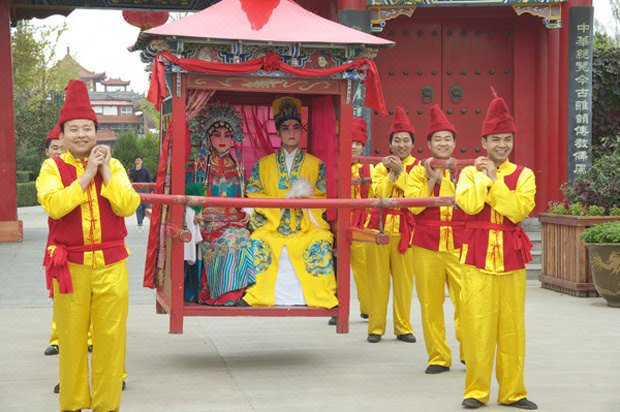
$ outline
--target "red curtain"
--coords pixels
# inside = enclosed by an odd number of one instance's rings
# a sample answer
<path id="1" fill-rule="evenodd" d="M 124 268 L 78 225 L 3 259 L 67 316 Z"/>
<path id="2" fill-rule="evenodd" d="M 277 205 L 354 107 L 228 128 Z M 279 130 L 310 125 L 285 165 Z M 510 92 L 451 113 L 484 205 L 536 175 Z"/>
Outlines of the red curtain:
<path id="1" fill-rule="evenodd" d="M 168 51 L 162 51 L 157 54 L 153 64 L 153 70 L 147 99 L 154 104 L 158 111 L 162 100 L 167 94 L 165 76 L 164 59 L 190 72 L 196 72 L 220 74 L 244 74 L 254 72 L 262 69 L 269 72 L 277 70 L 300 77 L 315 77 L 328 76 L 352 69 L 361 69 L 366 71 L 366 78 L 365 83 L 366 87 L 365 106 L 377 111 L 383 116 L 387 114 L 385 103 L 381 87 L 378 71 L 373 61 L 366 58 L 359 58 L 349 63 L 328 68 L 316 69 L 299 68 L 288 65 L 280 60 L 280 56 L 272 52 L 267 53 L 265 57 L 249 60 L 245 62 L 233 64 L 205 61 L 200 59 L 180 58 Z"/>
<path id="2" fill-rule="evenodd" d="M 244 120 L 244 129 L 246 136 L 243 146 L 243 160 L 246 171 L 246 176 L 248 176 L 257 160 L 275 151 L 268 133 L 268 122 L 270 118 L 270 110 L 269 106 L 263 106 L 241 105 L 239 109 Z"/>
<path id="3" fill-rule="evenodd" d="M 338 155 L 339 151 L 338 142 L 338 130 L 334 102 L 332 96 L 317 96 L 312 98 L 311 105 L 310 132 L 312 136 L 312 141 L 311 152 L 325 163 L 326 167 L 327 189 L 327 198 L 338 198 Z M 327 216 L 328 220 L 335 220 L 336 216 L 336 210 L 327 210 Z"/>

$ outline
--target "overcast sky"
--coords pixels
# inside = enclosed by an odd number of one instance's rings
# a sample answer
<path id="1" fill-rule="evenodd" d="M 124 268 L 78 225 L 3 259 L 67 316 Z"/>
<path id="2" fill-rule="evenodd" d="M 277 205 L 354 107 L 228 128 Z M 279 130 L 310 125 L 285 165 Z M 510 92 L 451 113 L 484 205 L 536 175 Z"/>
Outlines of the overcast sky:
<path id="1" fill-rule="evenodd" d="M 148 87 L 148 74 L 144 71 L 145 65 L 140 61 L 138 52 L 131 53 L 126 49 L 136 41 L 139 29 L 125 22 L 120 11 L 113 11 L 78 9 L 71 13 L 68 17 L 52 16 L 43 20 L 33 20 L 39 24 L 59 25 L 66 21 L 68 29 L 62 36 L 57 50 L 58 58 L 63 58 L 69 45 L 71 54 L 86 69 L 98 72 L 105 72 L 109 77 L 120 78 L 131 81 L 130 88 L 139 93 L 145 93 Z M 608 0 L 594 0 L 595 12 L 595 18 L 605 24 L 611 23 L 611 14 Z"/>

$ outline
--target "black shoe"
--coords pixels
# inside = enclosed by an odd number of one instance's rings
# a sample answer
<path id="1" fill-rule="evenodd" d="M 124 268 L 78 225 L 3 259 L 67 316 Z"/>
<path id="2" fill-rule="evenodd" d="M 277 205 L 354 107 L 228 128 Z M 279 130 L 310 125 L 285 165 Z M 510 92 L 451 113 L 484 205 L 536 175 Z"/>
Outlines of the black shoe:
<path id="1" fill-rule="evenodd" d="M 126 382 L 127 381 L 123 380 L 122 384 L 122 388 L 123 392 L 125 390 L 127 385 L 126 386 Z"/>
<path id="2" fill-rule="evenodd" d="M 363 319 L 368 319 L 369 317 L 369 315 L 365 313 L 361 313 L 360 316 Z"/>
<path id="3" fill-rule="evenodd" d="M 409 343 L 415 343 L 416 341 L 416 339 L 414 335 L 410 333 L 408 334 L 398 335 L 397 338 L 398 340 Z"/>
<path id="4" fill-rule="evenodd" d="M 93 348 L 93 345 L 88 345 L 88 352 L 92 352 Z"/>
<path id="5" fill-rule="evenodd" d="M 434 364 L 436 365 L 429 365 L 426 369 L 425 373 L 428 374 L 438 374 L 449 371 L 450 369 L 449 367 L 443 366 Z"/>
<path id="6" fill-rule="evenodd" d="M 375 334 L 369 334 L 367 338 L 367 342 L 372 343 L 377 343 L 381 341 L 381 335 Z"/>
<path id="7" fill-rule="evenodd" d="M 521 409 L 530 410 L 536 410 L 538 409 L 537 404 L 531 401 L 526 398 L 523 398 L 518 401 L 508 404 L 504 404 L 502 405 L 514 407 Z"/>
<path id="8" fill-rule="evenodd" d="M 463 365 L 467 365 L 466 364 L 465 360 L 460 360 L 460 361 Z"/>
<path id="9" fill-rule="evenodd" d="M 235 306 L 240 307 L 250 307 L 250 306 L 245 300 L 241 299 L 239 299 L 236 304 Z"/>
<path id="10" fill-rule="evenodd" d="M 463 400 L 462 405 L 464 407 L 468 409 L 476 409 L 484 405 L 484 403 L 474 398 L 467 398 Z"/>
<path id="11" fill-rule="evenodd" d="M 48 356 L 52 355 L 56 355 L 59 354 L 59 349 L 58 345 L 51 345 L 47 347 L 44 352 L 44 355 Z"/>
<path id="12" fill-rule="evenodd" d="M 338 318 L 335 316 L 333 316 L 329 319 L 328 324 L 328 325 L 332 326 L 337 325 Z"/>
<path id="13" fill-rule="evenodd" d="M 60 385 L 58 382 L 58 385 L 57 383 L 53 389 L 53 393 L 58 394 L 59 394 L 60 390 Z"/>

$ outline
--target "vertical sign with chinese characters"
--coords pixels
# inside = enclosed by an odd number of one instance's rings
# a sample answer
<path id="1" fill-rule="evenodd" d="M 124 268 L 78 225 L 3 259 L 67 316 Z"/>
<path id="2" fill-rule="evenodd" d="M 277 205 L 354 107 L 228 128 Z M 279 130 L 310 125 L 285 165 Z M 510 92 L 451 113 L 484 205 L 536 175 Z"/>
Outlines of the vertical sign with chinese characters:
<path id="1" fill-rule="evenodd" d="M 569 11 L 569 45 L 568 54 L 569 58 L 568 111 L 568 180 L 571 181 L 584 173 L 591 165 L 592 152 L 591 148 L 592 138 L 591 134 L 592 102 L 592 61 L 593 39 L 593 7 L 571 7 Z"/>

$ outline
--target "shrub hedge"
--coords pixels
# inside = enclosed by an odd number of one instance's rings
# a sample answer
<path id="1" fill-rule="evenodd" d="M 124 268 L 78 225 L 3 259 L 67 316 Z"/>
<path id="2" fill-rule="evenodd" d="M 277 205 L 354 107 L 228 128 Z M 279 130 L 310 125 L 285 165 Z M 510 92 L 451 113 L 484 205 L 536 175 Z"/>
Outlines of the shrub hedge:
<path id="1" fill-rule="evenodd" d="M 16 182 L 19 183 L 26 183 L 30 181 L 30 172 L 28 171 L 16 171 Z"/>
<path id="2" fill-rule="evenodd" d="M 38 204 L 37 197 L 35 182 L 30 182 L 26 183 L 17 183 L 17 207 L 29 206 L 33 206 Z"/>

